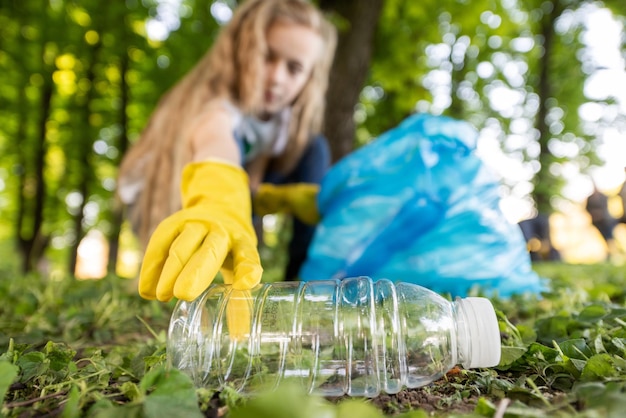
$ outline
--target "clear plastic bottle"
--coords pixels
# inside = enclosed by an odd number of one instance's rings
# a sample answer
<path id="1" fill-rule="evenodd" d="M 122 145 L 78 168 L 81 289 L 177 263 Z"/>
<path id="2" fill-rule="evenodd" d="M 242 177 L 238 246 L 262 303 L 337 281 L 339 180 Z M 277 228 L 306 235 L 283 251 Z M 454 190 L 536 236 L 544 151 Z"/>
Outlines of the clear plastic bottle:
<path id="1" fill-rule="evenodd" d="M 219 389 L 227 385 L 247 394 L 270 390 L 285 382 L 295 382 L 307 391 L 327 396 L 347 395 L 373 397 L 382 391 L 391 394 L 399 392 L 403 387 L 413 388 L 428 385 L 459 363 L 465 368 L 492 367 L 499 363 L 501 350 L 499 329 L 494 309 L 490 301 L 484 298 L 459 298 L 452 302 L 425 288 L 412 284 L 358 277 L 339 280 L 300 282 L 282 282 L 262 284 L 249 291 L 237 291 L 228 286 L 214 284 L 199 298 L 192 302 L 179 301 L 173 312 L 168 334 L 167 353 L 169 365 L 189 373 L 197 386 Z"/>

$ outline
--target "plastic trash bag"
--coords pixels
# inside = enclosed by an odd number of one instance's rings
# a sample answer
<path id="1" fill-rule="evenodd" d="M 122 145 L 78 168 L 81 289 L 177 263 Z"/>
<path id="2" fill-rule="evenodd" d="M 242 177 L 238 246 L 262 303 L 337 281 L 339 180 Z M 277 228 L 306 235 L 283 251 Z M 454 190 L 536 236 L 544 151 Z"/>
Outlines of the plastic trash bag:
<path id="1" fill-rule="evenodd" d="M 333 166 L 323 181 L 318 198 L 318 207 L 322 216 L 300 272 L 303 281 L 362 276 L 414 283 L 442 293 L 463 297 L 476 285 L 485 293 L 506 297 L 515 293 L 544 291 L 542 280 L 532 269 L 524 238 L 518 226 L 507 221 L 499 207 L 499 180 L 473 152 L 476 146 L 477 132 L 467 123 L 453 119 L 425 114 L 415 114 L 367 145 L 348 155 Z"/>

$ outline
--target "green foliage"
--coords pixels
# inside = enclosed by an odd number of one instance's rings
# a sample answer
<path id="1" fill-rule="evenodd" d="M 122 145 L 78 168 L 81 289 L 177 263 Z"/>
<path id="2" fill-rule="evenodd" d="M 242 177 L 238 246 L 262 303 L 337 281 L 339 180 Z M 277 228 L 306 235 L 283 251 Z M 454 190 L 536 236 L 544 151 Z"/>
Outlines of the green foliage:
<path id="1" fill-rule="evenodd" d="M 532 179 L 528 185 L 533 199 L 541 212 L 551 213 L 554 196 L 559 196 L 566 182 L 560 173 L 565 163 L 583 173 L 603 163 L 595 151 L 603 130 L 623 118 L 623 114 L 609 121 L 586 122 L 580 119 L 579 107 L 585 103 L 595 101 L 605 108 L 613 99 L 590 99 L 584 95 L 584 83 L 594 70 L 582 42 L 583 25 L 575 16 L 582 16 L 584 8 L 603 7 L 600 2 L 581 0 L 566 0 L 507 2 L 486 0 L 478 2 L 441 1 L 413 2 L 399 0 L 386 2 L 379 24 L 368 85 L 364 90 L 357 111 L 357 145 L 363 144 L 394 126 L 414 111 L 441 113 L 469 121 L 479 130 L 486 130 L 488 136 L 496 136 L 505 155 L 524 166 Z M 497 101 L 507 94 L 516 99 L 505 105 Z M 609 7 L 619 13 L 614 2 L 608 2 Z M 576 153 L 564 153 L 563 149 L 576 149 Z"/>
<path id="2" fill-rule="evenodd" d="M 160 19 L 159 2 L 131 0 L 108 5 L 94 0 L 75 2 L 6 1 L 0 8 L 0 68 L 5 82 L 0 90 L 0 151 L 0 237 L 18 241 L 20 255 L 31 269 L 47 248 L 55 263 L 71 271 L 79 240 L 93 227 L 101 231 L 115 244 L 120 224 L 113 197 L 117 170 L 123 153 L 141 132 L 159 98 L 199 60 L 214 40 L 220 26 L 210 11 L 216 0 L 207 2 L 183 1 L 171 11 L 180 19 L 164 40 L 150 39 L 145 24 Z M 386 0 L 377 29 L 372 63 L 367 83 L 356 106 L 357 147 L 391 128 L 415 110 L 443 113 L 470 121 L 480 130 L 490 127 L 501 143 L 504 154 L 534 170 L 535 179 L 529 182 L 542 207 L 550 204 L 550 197 L 559 194 L 564 182 L 558 174 L 563 164 L 572 162 L 582 172 L 600 161 L 594 151 L 600 131 L 615 124 L 612 119 L 582 124 L 577 108 L 587 100 L 582 91 L 591 64 L 583 62 L 580 25 L 556 24 L 572 17 L 574 12 L 588 5 L 603 6 L 592 0 L 568 0 L 505 2 L 495 0 L 465 1 L 426 1 Z M 497 91 L 518 94 L 521 102 L 502 110 L 494 106 L 490 97 Z M 537 108 L 537 100 L 545 107 L 548 126 L 538 141 L 532 132 L 541 116 Z M 555 34 L 548 56 L 542 56 L 545 25 Z M 514 46 L 519 39 L 534 43 L 528 50 Z M 622 13 L 617 0 L 605 2 L 615 13 Z M 558 154 L 559 149 L 578 149 L 573 155 Z M 540 63 L 548 62 L 548 74 L 541 74 Z M 609 106 L 612 99 L 598 101 L 601 106 Z M 232 1 L 220 1 L 223 7 L 237 4 Z M 493 69 L 487 73 L 479 71 L 480 66 Z"/>
<path id="3" fill-rule="evenodd" d="M 5 397 L 12 411 L 29 411 L 33 414 L 62 408 L 67 416 L 80 416 L 92 406 L 106 417 L 105 406 L 118 404 L 123 398 L 128 409 L 136 408 L 134 393 L 144 411 L 164 410 L 162 394 L 177 393 L 177 405 L 184 409 L 189 405 L 198 410 L 195 393 L 187 377 L 179 373 L 164 371 L 165 330 L 169 319 L 169 306 L 140 300 L 128 280 L 112 277 L 97 281 L 78 281 L 72 278 L 46 279 L 32 275 L 9 281 L 6 276 L 0 282 L 1 292 L 16 303 L 9 305 L 3 304 L 0 310 L 1 325 L 0 344 L 3 348 L 0 363 L 3 370 L 10 371 L 9 366 L 18 368 L 19 372 L 10 387 L 10 394 Z M 149 322 L 160 332 L 155 333 L 144 325 Z M 183 397 L 185 387 L 192 400 Z M 7 386 L 1 381 L 0 391 Z M 179 387 L 175 392 L 170 385 Z"/>
<path id="4" fill-rule="evenodd" d="M 514 417 L 619 417 L 626 403 L 626 289 L 623 268 L 611 265 L 571 265 L 546 263 L 536 265 L 536 270 L 550 281 L 550 290 L 541 297 L 520 295 L 507 299 L 492 299 L 497 311 L 502 338 L 502 361 L 496 368 L 471 370 L 454 369 L 443 378 L 425 387 L 392 395 L 381 395 L 370 400 L 354 398 L 326 399 L 305 394 L 298 386 L 282 386 L 277 390 L 246 398 L 229 387 L 218 393 L 209 388 L 194 388 L 189 377 L 165 365 L 165 332 L 173 305 L 140 300 L 128 281 L 111 276 L 99 281 L 78 281 L 70 278 L 46 279 L 33 275 L 0 280 L 0 292 L 8 296 L 0 309 L 0 393 L 3 397 L 2 413 L 7 417 L 49 415 L 109 417 L 202 416 L 219 412 L 234 417 L 292 417 L 325 416 L 341 418 L 355 416 L 382 418 L 389 415 L 420 418 L 428 416 L 451 417 L 507 416 Z"/>
<path id="5" fill-rule="evenodd" d="M 194 387 L 189 377 L 176 370 L 167 370 L 162 367 L 153 369 L 144 376 L 138 385 L 128 382 L 122 387 L 122 393 L 131 400 L 122 406 L 118 406 L 109 400 L 96 402 L 89 410 L 89 416 L 98 417 L 108 417 L 122 415 L 127 416 L 150 417 L 176 416 L 197 417 L 203 416 L 199 408 Z"/>
<path id="6" fill-rule="evenodd" d="M 134 283 L 111 275 L 100 281 L 78 281 L 61 273 L 46 277 L 20 274 L 13 243 L 49 246 L 65 255 L 91 227 L 111 233 L 115 230 L 112 198 L 118 164 L 125 148 L 140 132 L 160 96 L 197 62 L 216 36 L 219 25 L 210 14 L 210 2 L 181 1 L 180 27 L 164 41 L 148 40 L 144 23 L 158 13 L 156 1 L 80 2 L 23 0 L 4 2 L 0 8 L 0 68 L 4 80 L 0 93 L 0 286 L 4 304 L 0 305 L 0 388 L 3 415 L 125 416 L 194 415 L 224 407 L 235 416 L 305 414 L 324 410 L 331 416 L 374 416 L 404 413 L 415 418 L 434 413 L 443 416 L 492 416 L 505 408 L 507 416 L 620 416 L 625 406 L 626 346 L 625 269 L 612 266 L 537 265 L 537 269 L 551 281 L 552 291 L 540 298 L 523 295 L 506 300 L 495 300 L 503 339 L 503 354 L 500 366 L 489 371 L 462 371 L 419 391 L 418 401 L 405 395 L 335 402 L 309 397 L 290 388 L 249 401 L 229 390 L 216 394 L 207 389 L 193 389 L 184 374 L 164 368 L 165 333 L 172 305 L 143 301 L 135 295 Z M 573 157 L 545 153 L 538 157 L 506 140 L 515 119 L 526 120 L 531 131 L 538 113 L 531 104 L 539 93 L 542 29 L 551 8 L 559 11 L 557 18 L 594 1 L 565 0 L 512 2 L 484 1 L 423 1 L 387 0 L 379 23 L 370 78 L 357 107 L 358 139 L 362 144 L 390 128 L 416 109 L 440 111 L 469 120 L 480 129 L 495 120 L 504 152 L 515 159 L 542 162 L 542 170 L 535 180 L 535 195 L 557 195 L 563 182 L 549 171 L 570 160 L 583 169 L 597 161 L 592 140 L 578 119 L 577 107 L 586 100 L 582 88 L 585 76 L 580 63 L 580 27 L 574 26 L 556 34 L 549 61 L 548 94 L 539 98 L 545 105 L 555 142 L 574 143 L 580 151 Z M 262 252 L 273 281 L 284 265 L 285 229 L 280 229 Z M 488 95 L 499 86 L 524 95 L 515 113 L 493 108 Z M 426 79 L 435 72 L 450 76 L 449 103 L 432 105 L 437 93 Z M 526 66 L 521 82 L 506 75 L 508 64 Z M 513 47 L 515 39 L 532 39 L 535 46 L 526 52 Z M 492 75 L 478 76 L 481 63 L 493 66 Z M 620 0 L 605 1 L 617 13 L 622 13 Z M 434 60 L 433 47 L 449 52 Z"/>
<path id="7" fill-rule="evenodd" d="M 52 246 L 49 256 L 61 251 L 62 259 L 53 259 L 55 266 L 73 272 L 78 243 L 91 228 L 97 228 L 114 242 L 120 220 L 116 215 L 113 196 L 117 171 L 122 155 L 144 126 L 159 97 L 199 60 L 214 38 L 218 25 L 210 15 L 209 8 L 184 1 L 180 9 L 181 27 L 164 42 L 148 39 L 145 27 L 146 21 L 157 14 L 157 5 L 132 1 L 109 4 L 91 0 L 78 3 L 61 1 L 42 4 L 33 0 L 6 2 L 0 9 L 0 45 L 0 65 L 5 83 L 0 91 L 0 103 L 5 111 L 0 118 L 0 190 L 7 193 L 0 203 L 0 237 L 13 239 L 20 244 L 19 250 L 26 269 L 32 269 L 47 247 Z"/>
<path id="8" fill-rule="evenodd" d="M 17 366 L 10 363 L 4 360 L 0 360 L 0 397 L 4 398 L 10 386 L 18 375 L 19 369 Z"/>

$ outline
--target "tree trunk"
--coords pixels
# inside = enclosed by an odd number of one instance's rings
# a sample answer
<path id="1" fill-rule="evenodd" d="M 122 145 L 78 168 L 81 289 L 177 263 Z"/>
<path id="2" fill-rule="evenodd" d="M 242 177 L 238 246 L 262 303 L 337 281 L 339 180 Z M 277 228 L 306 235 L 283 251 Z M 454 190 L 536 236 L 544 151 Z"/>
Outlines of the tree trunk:
<path id="1" fill-rule="evenodd" d="M 19 205 L 23 213 L 19 214 L 18 224 L 20 228 L 18 238 L 20 251 L 22 255 L 22 272 L 27 273 L 33 271 L 37 262 L 42 256 L 48 241 L 42 234 L 41 228 L 43 223 L 43 216 L 46 192 L 46 187 L 44 175 L 46 148 L 46 125 L 50 112 L 53 89 L 51 76 L 44 78 L 39 104 L 40 108 L 37 143 L 33 153 L 35 160 L 34 172 L 30 176 L 24 164 L 24 170 L 22 174 Z M 30 180 L 32 180 L 34 191 L 30 191 Z M 21 160 L 25 161 L 26 156 Z"/>
<path id="2" fill-rule="evenodd" d="M 26 47 L 14 55 L 18 70 L 23 76 L 23 85 L 18 96 L 18 123 L 15 140 L 18 145 L 16 149 L 18 166 L 16 172 L 19 177 L 17 195 L 16 241 L 23 273 L 28 273 L 34 271 L 49 242 L 49 237 L 42 234 L 47 194 L 47 185 L 45 176 L 47 145 L 47 125 L 51 112 L 54 84 L 52 78 L 53 66 L 49 63 L 54 60 L 47 56 L 46 46 L 49 41 L 49 32 L 51 25 L 47 7 L 38 7 L 31 11 L 32 4 L 23 1 L 12 4 L 15 14 L 14 19 L 22 26 L 32 24 L 42 28 L 42 33 L 36 44 Z M 24 91 L 30 83 L 30 77 L 34 74 L 40 74 L 43 81 L 37 98 L 30 100 Z M 33 60 L 27 58 L 35 55 L 37 59 Z M 35 127 L 31 135 L 30 125 Z"/>
<path id="3" fill-rule="evenodd" d="M 122 158 L 125 154 L 129 146 L 128 129 L 128 121 L 127 108 L 129 100 L 129 88 L 126 82 L 127 74 L 129 66 L 129 59 L 127 54 L 121 55 L 120 72 L 121 76 L 120 89 L 121 103 L 119 117 L 119 123 L 121 128 L 121 132 L 118 145 L 119 153 L 115 163 L 119 167 Z M 119 252 L 119 243 L 121 228 L 123 221 L 123 206 L 119 200 L 114 196 L 114 204 L 112 216 L 112 224 L 111 233 L 109 237 L 109 245 L 108 268 L 109 273 L 115 274 Z"/>
<path id="4" fill-rule="evenodd" d="M 327 107 L 325 115 L 325 134 L 329 141 L 333 162 L 338 160 L 353 150 L 355 135 L 354 108 L 357 103 L 369 70 L 373 49 L 375 31 L 382 11 L 383 0 L 320 0 L 320 8 L 326 11 L 334 11 L 344 19 L 347 29 L 339 30 L 338 43 L 334 61 L 329 80 L 329 89 L 327 95 Z"/>
<path id="5" fill-rule="evenodd" d="M 81 174 L 78 189 L 82 197 L 82 202 L 79 209 L 73 218 L 73 226 L 75 234 L 75 240 L 70 250 L 68 265 L 70 275 L 75 273 L 77 263 L 78 247 L 86 234 L 83 224 L 85 207 L 89 199 L 92 180 L 94 176 L 92 164 L 93 137 L 96 136 L 88 123 L 83 128 L 76 131 L 83 137 L 77 141 L 79 148 L 78 159 L 75 163 Z M 88 68 L 85 77 L 89 82 L 90 87 L 81 106 L 84 112 L 81 120 L 86 121 L 90 119 L 91 110 L 90 108 L 95 96 L 95 68 L 101 43 L 99 42 L 91 47 L 91 55 Z"/>
<path id="6" fill-rule="evenodd" d="M 539 105 L 535 123 L 535 127 L 539 134 L 540 153 L 539 158 L 540 168 L 533 180 L 534 185 L 533 198 L 539 213 L 551 213 L 552 209 L 550 199 L 554 192 L 552 185 L 554 181 L 553 175 L 549 172 L 549 164 L 551 159 L 548 147 L 548 142 L 550 138 L 550 134 L 546 119 L 549 110 L 548 105 L 548 101 L 552 96 L 552 91 L 550 87 L 550 75 L 554 43 L 554 25 L 556 20 L 563 11 L 558 1 L 552 1 L 552 11 L 545 14 L 541 22 L 540 32 L 543 38 L 543 55 L 540 60 L 539 67 L 539 76 L 537 92 L 539 99 Z"/>

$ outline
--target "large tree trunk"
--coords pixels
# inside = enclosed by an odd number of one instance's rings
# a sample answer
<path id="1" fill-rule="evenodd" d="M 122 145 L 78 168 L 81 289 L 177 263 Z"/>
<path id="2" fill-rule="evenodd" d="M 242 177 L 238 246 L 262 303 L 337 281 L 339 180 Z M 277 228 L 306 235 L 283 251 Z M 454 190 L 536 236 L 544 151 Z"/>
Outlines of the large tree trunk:
<path id="1" fill-rule="evenodd" d="M 554 47 L 554 26 L 557 19 L 564 10 L 558 1 L 552 1 L 553 6 L 551 11 L 543 16 L 540 29 L 543 40 L 543 53 L 539 65 L 539 76 L 537 92 L 539 99 L 539 105 L 535 123 L 535 127 L 539 134 L 540 153 L 539 158 L 540 168 L 533 180 L 534 187 L 533 196 L 537 209 L 539 213 L 551 213 L 552 209 L 550 199 L 554 193 L 554 189 L 552 185 L 554 182 L 554 177 L 550 172 L 550 151 L 548 148 L 548 142 L 550 138 L 550 134 L 546 119 L 549 110 L 548 101 L 552 96 L 552 91 L 550 85 L 550 76 Z"/>
<path id="2" fill-rule="evenodd" d="M 353 150 L 355 135 L 354 109 L 368 74 L 372 53 L 374 36 L 383 5 L 383 0 L 320 0 L 320 6 L 323 10 L 336 12 L 343 19 L 346 26 L 346 30 L 339 30 L 339 35 L 337 49 L 333 66 L 330 76 L 327 98 L 327 108 L 325 116 L 325 132 L 330 144 L 333 161 L 338 160 Z"/>

